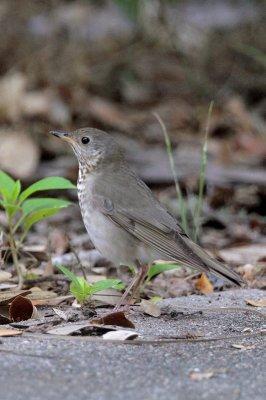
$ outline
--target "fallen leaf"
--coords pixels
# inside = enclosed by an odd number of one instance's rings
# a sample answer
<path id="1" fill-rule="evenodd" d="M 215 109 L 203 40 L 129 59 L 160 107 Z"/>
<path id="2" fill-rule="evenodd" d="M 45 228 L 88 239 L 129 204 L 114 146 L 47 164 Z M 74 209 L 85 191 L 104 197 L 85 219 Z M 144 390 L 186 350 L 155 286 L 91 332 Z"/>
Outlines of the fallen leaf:
<path id="1" fill-rule="evenodd" d="M 68 317 L 66 313 L 64 311 L 57 308 L 53 308 L 54 313 L 59 316 L 59 317 L 65 321 L 68 321 Z"/>
<path id="2" fill-rule="evenodd" d="M 158 305 L 157 305 L 153 302 L 152 301 L 143 299 L 142 301 L 141 299 L 140 307 L 141 311 L 142 311 L 146 314 L 155 317 L 159 317 L 161 314 L 161 310 Z"/>
<path id="3" fill-rule="evenodd" d="M 67 295 L 65 296 L 60 296 L 53 298 L 32 300 L 32 304 L 35 306 L 44 306 L 42 305 L 49 306 L 56 306 L 60 304 L 64 301 L 66 300 L 70 300 L 74 298 L 75 297 L 71 295 Z"/>
<path id="4" fill-rule="evenodd" d="M 101 292 L 94 294 L 91 299 L 101 303 L 104 304 L 115 306 L 119 301 L 121 298 L 121 293 L 118 291 L 114 289 L 108 289 Z"/>
<path id="5" fill-rule="evenodd" d="M 90 326 L 90 324 L 87 320 L 86 322 L 80 323 L 70 323 L 66 325 L 55 327 L 57 328 L 53 328 L 47 331 L 48 334 L 61 335 L 69 335 L 82 329 Z"/>
<path id="6" fill-rule="evenodd" d="M 247 304 L 255 307 L 266 307 L 266 298 L 261 298 L 263 299 L 255 300 L 249 299 L 245 300 Z"/>
<path id="7" fill-rule="evenodd" d="M 38 287 L 32 287 L 31 289 L 31 293 L 26 297 L 33 301 L 41 300 L 45 300 L 54 299 L 59 296 L 55 293 L 56 292 L 43 290 Z"/>
<path id="8" fill-rule="evenodd" d="M 113 312 L 105 315 L 105 316 L 92 320 L 91 323 L 94 323 L 102 325 L 110 325 L 119 326 L 127 328 L 135 328 L 135 326 L 130 320 L 126 318 L 124 312 L 120 311 L 116 311 L 118 312 Z"/>
<path id="9" fill-rule="evenodd" d="M 116 331 L 110 331 L 102 335 L 102 338 L 105 340 L 117 340 L 119 341 L 130 340 L 134 339 L 138 337 L 138 333 L 130 331 L 122 330 L 118 330 Z"/>
<path id="10" fill-rule="evenodd" d="M 111 330 L 115 330 L 115 328 L 114 327 L 99 325 L 90 323 L 93 321 L 86 321 L 82 323 L 69 323 L 65 325 L 59 326 L 55 328 L 49 329 L 46 333 L 50 334 L 59 335 L 70 335 L 76 332 L 88 328 L 86 329 L 91 328 L 92 330 L 97 329 L 105 330 L 109 331 Z"/>
<path id="11" fill-rule="evenodd" d="M 209 379 L 214 376 L 214 372 L 212 371 L 198 372 L 200 371 L 193 371 L 189 373 L 189 378 L 194 381 L 200 381 L 205 379 Z"/>
<path id="12" fill-rule="evenodd" d="M 17 329 L 1 328 L 0 329 L 0 337 L 3 337 L 14 336 L 20 335 L 24 332 L 22 331 Z"/>
<path id="13" fill-rule="evenodd" d="M 10 290 L 12 291 L 6 291 L 2 293 L 0 291 L 0 305 L 7 305 L 14 299 L 19 295 L 24 297 L 25 296 L 31 293 L 31 290 L 18 290 L 20 291 L 14 290 Z"/>
<path id="14" fill-rule="evenodd" d="M 9 316 L 11 321 L 17 322 L 27 320 L 31 318 L 37 318 L 38 315 L 37 310 L 33 305 L 30 299 L 27 298 L 22 296 L 17 296 L 11 303 L 9 309 Z"/>
<path id="15" fill-rule="evenodd" d="M 212 284 L 209 280 L 205 273 L 202 273 L 199 279 L 197 280 L 195 285 L 196 289 L 200 291 L 201 293 L 206 294 L 212 293 L 214 289 Z"/>
<path id="16" fill-rule="evenodd" d="M 237 349 L 242 350 L 250 350 L 255 348 L 255 345 L 250 345 L 236 344 L 232 344 L 231 346 Z"/>

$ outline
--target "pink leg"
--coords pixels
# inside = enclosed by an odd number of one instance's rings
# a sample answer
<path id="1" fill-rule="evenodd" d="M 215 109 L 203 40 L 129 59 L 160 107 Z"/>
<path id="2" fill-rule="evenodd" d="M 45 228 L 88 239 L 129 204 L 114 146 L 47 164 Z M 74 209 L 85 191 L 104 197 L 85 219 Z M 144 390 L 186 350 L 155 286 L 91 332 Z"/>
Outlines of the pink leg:
<path id="1" fill-rule="evenodd" d="M 115 311 L 119 310 L 124 304 L 124 302 L 127 309 L 130 305 L 136 294 L 143 282 L 146 276 L 148 269 L 148 265 L 143 265 L 145 266 L 140 266 L 140 268 L 137 274 L 133 279 L 127 288 L 119 301 L 115 307 L 114 310 Z M 132 292 L 130 296 L 129 295 L 131 290 L 132 290 Z"/>

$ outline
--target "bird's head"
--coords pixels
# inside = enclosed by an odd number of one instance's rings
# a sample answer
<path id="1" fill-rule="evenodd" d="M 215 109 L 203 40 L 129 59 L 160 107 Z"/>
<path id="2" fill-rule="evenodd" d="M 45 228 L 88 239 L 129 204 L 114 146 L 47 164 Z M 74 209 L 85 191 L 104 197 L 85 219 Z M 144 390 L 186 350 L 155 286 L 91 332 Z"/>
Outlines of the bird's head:
<path id="1" fill-rule="evenodd" d="M 60 131 L 51 131 L 50 133 L 59 138 L 69 143 L 73 150 L 82 168 L 86 168 L 90 172 L 95 170 L 102 166 L 110 167 L 120 163 L 124 158 L 123 153 L 120 147 L 112 137 L 112 136 L 103 131 L 92 128 L 82 128 L 72 132 Z"/>

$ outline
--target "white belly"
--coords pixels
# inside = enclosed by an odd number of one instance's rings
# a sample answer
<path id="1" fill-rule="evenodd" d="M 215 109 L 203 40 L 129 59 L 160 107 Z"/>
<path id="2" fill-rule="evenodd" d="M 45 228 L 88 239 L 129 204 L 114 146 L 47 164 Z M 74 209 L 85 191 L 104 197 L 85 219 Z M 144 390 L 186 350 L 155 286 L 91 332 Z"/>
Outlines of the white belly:
<path id="1" fill-rule="evenodd" d="M 81 211 L 84 223 L 91 240 L 96 248 L 104 257 L 112 262 L 117 266 L 121 264 L 126 265 L 135 265 L 137 260 L 141 263 L 149 263 L 160 257 L 155 257 L 153 251 L 151 251 L 144 246 L 135 238 L 106 217 L 106 216 L 96 209 L 90 201 L 89 190 L 89 179 L 86 182 L 87 195 L 81 189 L 79 181 L 78 184 L 78 194 Z"/>
<path id="2" fill-rule="evenodd" d="M 84 216 L 84 223 L 87 231 L 96 249 L 106 258 L 111 261 L 116 265 L 122 264 L 127 265 L 135 264 L 135 261 L 138 256 L 138 250 L 137 241 L 131 236 L 117 226 L 100 212 L 95 211 L 93 212 L 87 212 Z"/>

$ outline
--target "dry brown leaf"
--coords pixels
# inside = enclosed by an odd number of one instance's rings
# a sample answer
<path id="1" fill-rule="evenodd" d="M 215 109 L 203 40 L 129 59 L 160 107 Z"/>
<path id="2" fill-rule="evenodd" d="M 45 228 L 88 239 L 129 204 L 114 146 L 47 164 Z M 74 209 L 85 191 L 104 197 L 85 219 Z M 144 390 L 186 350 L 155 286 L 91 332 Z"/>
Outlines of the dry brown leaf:
<path id="1" fill-rule="evenodd" d="M 209 379 L 214 376 L 214 372 L 212 371 L 207 371 L 203 372 L 197 371 L 193 371 L 189 373 L 189 378 L 194 381 L 200 381 L 205 379 Z"/>
<path id="2" fill-rule="evenodd" d="M 31 318 L 37 318 L 38 316 L 37 309 L 33 305 L 30 299 L 27 298 L 22 296 L 17 296 L 11 303 L 9 309 L 9 316 L 11 320 L 12 321 L 17 322 L 27 320 Z"/>
<path id="3" fill-rule="evenodd" d="M 0 326 L 0 337 L 3 337 L 14 336 L 20 335 L 24 332 L 22 331 L 17 329 L 1 328 Z"/>
<path id="4" fill-rule="evenodd" d="M 196 289 L 200 291 L 201 293 L 206 294 L 212 293 L 214 289 L 212 284 L 209 280 L 205 273 L 202 273 L 199 279 L 197 280 L 195 285 Z"/>
<path id="5" fill-rule="evenodd" d="M 141 299 L 140 307 L 141 311 L 142 311 L 146 314 L 155 317 L 159 317 L 161 314 L 161 310 L 159 306 L 152 302 L 153 301 L 143 299 L 142 301 Z"/>
<path id="6" fill-rule="evenodd" d="M 232 344 L 231 346 L 237 349 L 242 350 L 250 350 L 255 348 L 255 345 L 250 345 L 236 344 Z"/>
<path id="7" fill-rule="evenodd" d="M 266 307 L 266 298 L 264 298 L 257 300 L 247 299 L 245 300 L 247 304 L 255 307 Z"/>
<path id="8" fill-rule="evenodd" d="M 31 290 L 12 290 L 8 291 L 0 292 L 0 305 L 7 305 L 14 299 L 19 295 L 24 297 L 25 296 L 31 293 Z"/>
<path id="9" fill-rule="evenodd" d="M 119 326 L 127 328 L 135 328 L 135 326 L 130 320 L 126 318 L 124 312 L 120 311 L 116 311 L 118 312 L 113 312 L 105 315 L 105 316 L 92 320 L 91 323 L 94 323 L 102 325 L 110 325 Z"/>

